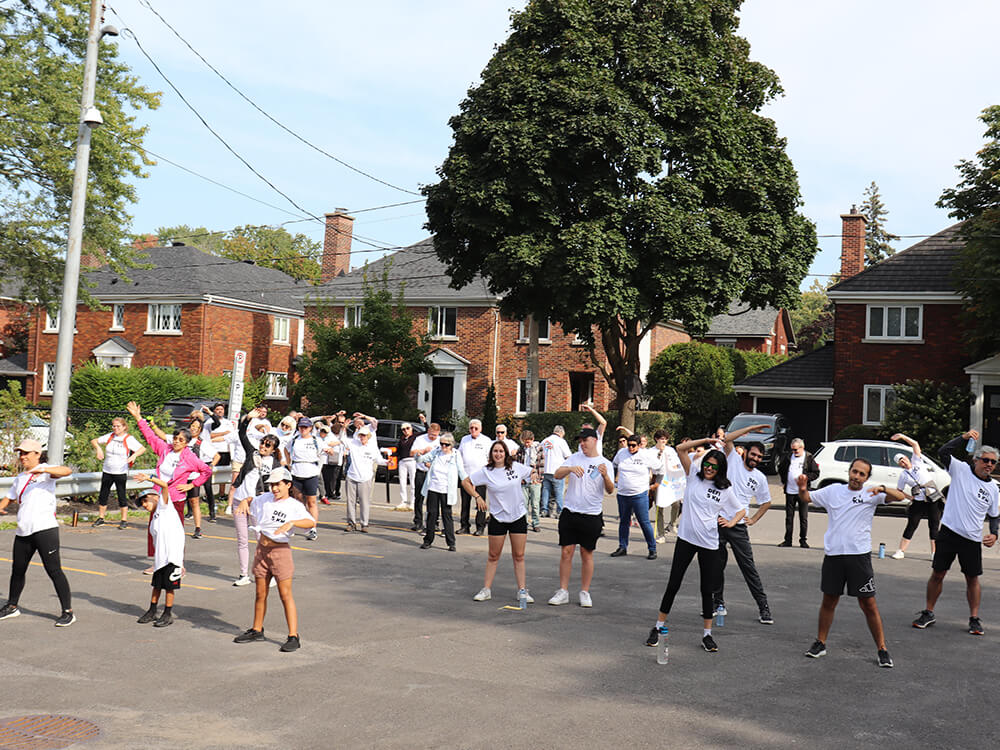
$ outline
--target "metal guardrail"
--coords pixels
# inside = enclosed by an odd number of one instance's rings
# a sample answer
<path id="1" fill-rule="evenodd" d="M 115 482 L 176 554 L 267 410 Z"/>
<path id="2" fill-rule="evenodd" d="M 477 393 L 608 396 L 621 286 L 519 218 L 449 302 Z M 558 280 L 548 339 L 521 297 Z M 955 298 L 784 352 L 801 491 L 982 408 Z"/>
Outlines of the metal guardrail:
<path id="1" fill-rule="evenodd" d="M 98 494 L 100 489 L 102 472 L 74 474 L 56 481 L 56 497 L 78 497 Z M 212 479 L 212 484 L 227 484 L 231 482 L 232 476 L 231 467 L 215 467 Z M 129 476 L 126 485 L 126 490 L 135 490 L 152 486 L 150 482 L 142 483 L 133 479 L 134 475 L 140 473 L 151 474 L 156 470 L 133 470 L 128 472 Z M 0 477 L 0 497 L 5 497 L 13 484 L 14 476 Z"/>

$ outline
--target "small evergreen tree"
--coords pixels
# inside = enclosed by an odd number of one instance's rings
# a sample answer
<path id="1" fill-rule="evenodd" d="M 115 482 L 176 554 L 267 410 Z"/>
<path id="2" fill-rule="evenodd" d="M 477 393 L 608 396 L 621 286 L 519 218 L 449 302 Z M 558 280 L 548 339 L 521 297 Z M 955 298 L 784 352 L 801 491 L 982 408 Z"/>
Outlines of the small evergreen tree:
<path id="1" fill-rule="evenodd" d="M 887 438 L 897 432 L 905 434 L 919 442 L 924 453 L 933 456 L 938 447 L 967 429 L 971 394 L 968 388 L 929 380 L 910 380 L 904 384 L 894 386 L 895 402 L 887 408 L 881 430 L 882 436 Z"/>
<path id="2" fill-rule="evenodd" d="M 486 393 L 483 411 L 482 423 L 484 434 L 491 438 L 495 435 L 495 431 L 497 423 L 498 409 L 494 384 L 490 383 Z"/>
<path id="3" fill-rule="evenodd" d="M 885 227 L 885 218 L 889 212 L 882 201 L 877 184 L 873 181 L 864 192 L 865 199 L 861 207 L 861 213 L 866 217 L 865 266 L 871 266 L 887 258 L 896 252 L 891 243 L 901 238 L 889 232 Z"/>

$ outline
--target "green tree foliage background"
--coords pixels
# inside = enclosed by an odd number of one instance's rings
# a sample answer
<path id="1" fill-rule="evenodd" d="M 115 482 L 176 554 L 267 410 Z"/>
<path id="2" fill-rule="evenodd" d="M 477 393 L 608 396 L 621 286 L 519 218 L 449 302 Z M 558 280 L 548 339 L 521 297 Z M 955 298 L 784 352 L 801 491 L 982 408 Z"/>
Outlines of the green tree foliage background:
<path id="1" fill-rule="evenodd" d="M 864 192 L 864 200 L 861 207 L 861 212 L 866 219 L 865 258 L 865 267 L 871 266 L 893 255 L 896 251 L 891 243 L 899 240 L 900 236 L 890 233 L 887 229 L 885 220 L 889 213 L 883 201 L 877 184 L 873 180 Z"/>
<path id="2" fill-rule="evenodd" d="M 895 402 L 887 408 L 880 431 L 881 437 L 886 438 L 897 432 L 905 434 L 918 441 L 926 454 L 935 458 L 938 447 L 968 429 L 969 411 L 971 394 L 969 388 L 927 380 L 911 380 L 894 386 Z"/>

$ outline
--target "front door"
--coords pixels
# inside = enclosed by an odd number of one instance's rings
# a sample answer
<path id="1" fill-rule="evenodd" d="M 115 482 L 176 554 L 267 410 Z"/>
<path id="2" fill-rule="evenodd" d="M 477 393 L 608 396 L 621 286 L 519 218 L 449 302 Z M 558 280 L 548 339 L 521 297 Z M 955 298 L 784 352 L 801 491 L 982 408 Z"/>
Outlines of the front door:
<path id="1" fill-rule="evenodd" d="M 454 409 L 453 401 L 454 383 L 454 377 L 434 376 L 432 383 L 431 410 L 430 421 L 439 423 L 443 429 L 452 429 L 453 425 L 446 419 Z"/>
<path id="2" fill-rule="evenodd" d="M 984 389 L 984 407 L 983 432 L 981 444 L 996 446 L 1000 443 L 1000 387 L 987 385 Z"/>
<path id="3" fill-rule="evenodd" d="M 570 372 L 569 375 L 571 399 L 570 407 L 571 411 L 578 411 L 583 403 L 589 402 L 593 400 L 594 385 L 594 374 L 585 372 Z"/>

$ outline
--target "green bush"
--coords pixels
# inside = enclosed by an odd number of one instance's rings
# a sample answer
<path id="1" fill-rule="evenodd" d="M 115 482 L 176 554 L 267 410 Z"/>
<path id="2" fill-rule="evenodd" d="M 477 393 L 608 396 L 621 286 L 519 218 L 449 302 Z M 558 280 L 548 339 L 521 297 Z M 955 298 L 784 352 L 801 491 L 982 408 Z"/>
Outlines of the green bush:
<path id="1" fill-rule="evenodd" d="M 971 394 L 968 388 L 929 380 L 911 380 L 903 384 L 894 386 L 895 402 L 887 408 L 880 432 L 881 437 L 888 439 L 894 433 L 903 433 L 919 442 L 923 450 L 928 454 L 967 429 Z"/>
<path id="2" fill-rule="evenodd" d="M 530 413 L 508 425 L 511 436 L 520 441 L 520 433 L 526 429 L 532 431 L 536 440 L 542 440 L 550 435 L 556 425 L 562 425 L 566 431 L 566 439 L 574 449 L 574 439 L 584 423 L 593 423 L 593 419 L 589 412 L 575 412 L 552 412 Z M 654 411 L 641 411 L 636 413 L 635 433 L 648 437 L 651 446 L 653 433 L 659 429 L 665 429 L 670 433 L 672 442 L 678 442 L 680 438 L 681 416 L 675 413 Z M 617 433 L 616 429 L 619 424 L 619 412 L 615 411 L 601 412 L 608 424 L 602 449 L 604 454 L 610 458 L 617 450 Z"/>
<path id="3" fill-rule="evenodd" d="M 651 406 L 660 410 L 674 412 L 681 416 L 680 431 L 691 437 L 707 435 L 719 424 L 725 424 L 735 412 L 736 400 L 732 388 L 734 381 L 733 360 L 738 357 L 741 362 L 748 361 L 740 354 L 732 355 L 730 350 L 707 344 L 693 342 L 667 346 L 651 364 L 647 377 L 646 389 L 651 398 Z"/>
<path id="4" fill-rule="evenodd" d="M 853 440 L 864 439 L 871 440 L 878 439 L 879 434 L 876 428 L 860 424 L 853 424 L 845 427 L 835 436 L 834 440 Z"/>

